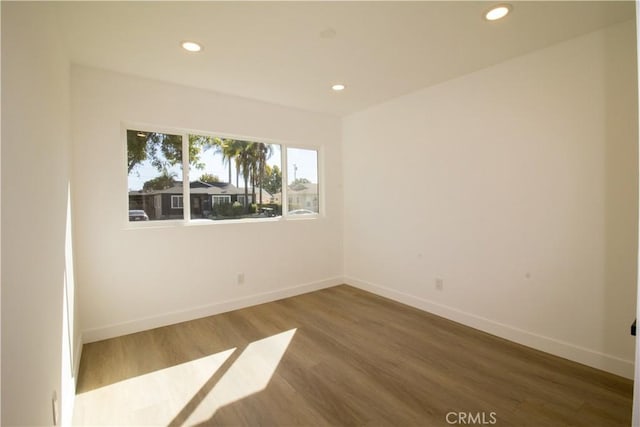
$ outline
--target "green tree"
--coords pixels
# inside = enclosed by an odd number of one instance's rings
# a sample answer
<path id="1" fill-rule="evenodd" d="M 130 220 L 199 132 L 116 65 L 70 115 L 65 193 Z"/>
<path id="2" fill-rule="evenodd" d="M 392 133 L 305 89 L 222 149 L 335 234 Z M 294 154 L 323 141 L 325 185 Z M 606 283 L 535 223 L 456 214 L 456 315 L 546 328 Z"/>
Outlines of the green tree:
<path id="1" fill-rule="evenodd" d="M 236 187 L 239 187 L 239 178 L 241 171 L 241 165 L 242 161 L 239 157 L 240 153 L 249 142 L 225 138 L 216 138 L 216 153 L 222 154 L 223 161 L 228 167 L 228 182 L 232 183 L 232 161 L 235 165 L 236 169 Z"/>
<path id="2" fill-rule="evenodd" d="M 222 155 L 223 163 L 228 165 L 228 182 L 231 183 L 232 177 L 232 163 L 237 153 L 237 146 L 236 141 L 232 139 L 208 136 L 196 135 L 190 135 L 190 148 L 192 147 L 196 152 L 199 146 L 202 151 L 212 151 L 216 154 Z"/>
<path id="3" fill-rule="evenodd" d="M 128 174 L 135 168 L 135 166 L 141 163 L 147 159 L 147 134 L 135 131 L 129 130 L 127 132 L 128 167 Z"/>
<path id="4" fill-rule="evenodd" d="M 128 173 L 130 173 L 140 164 L 146 161 L 150 161 L 151 165 L 160 172 L 173 166 L 182 165 L 182 138 L 178 135 L 172 135 L 155 132 L 145 132 L 134 130 L 127 130 L 127 145 L 128 157 L 127 161 Z M 200 169 L 205 166 L 200 159 L 201 153 L 210 141 L 210 137 L 195 137 L 189 136 L 189 161 L 192 166 Z"/>
<path id="5" fill-rule="evenodd" d="M 273 149 L 271 144 L 267 144 L 260 142 L 254 143 L 255 157 L 255 174 L 260 193 L 259 194 L 259 204 L 262 205 L 263 204 L 262 195 L 262 190 L 264 187 L 264 180 L 265 172 L 267 164 L 266 163 L 273 153 Z M 254 201 L 255 203 L 255 196 Z"/>
<path id="6" fill-rule="evenodd" d="M 243 177 L 244 185 L 245 213 L 248 213 L 249 206 L 248 199 L 248 186 L 251 175 L 253 160 L 251 145 L 253 143 L 246 141 L 235 141 L 234 144 L 237 149 L 237 153 L 235 157 L 237 170 L 241 172 Z"/>
<path id="7" fill-rule="evenodd" d="M 228 168 L 228 183 L 232 183 L 232 162 L 237 154 L 237 145 L 235 140 L 226 138 L 218 138 L 218 147 L 217 152 L 221 154 L 223 159 L 223 163 L 227 164 Z M 238 174 L 236 176 L 236 185 L 237 187 Z"/>
<path id="8" fill-rule="evenodd" d="M 280 193 L 282 189 L 282 174 L 280 169 L 276 164 L 272 167 L 266 164 L 263 179 L 263 187 L 268 193 L 273 194 Z"/>
<path id="9" fill-rule="evenodd" d="M 210 150 L 215 150 L 217 148 L 218 142 L 216 137 L 197 135 L 189 134 L 189 155 L 190 165 L 200 170 L 204 169 L 205 164 L 201 161 L 201 157 L 205 151 Z"/>
<path id="10" fill-rule="evenodd" d="M 242 173 L 244 184 L 245 207 L 247 212 L 250 205 L 248 202 L 249 190 L 249 184 L 251 184 L 252 203 L 256 201 L 256 186 L 260 191 L 259 203 L 262 204 L 262 189 L 264 185 L 264 178 L 267 165 L 266 163 L 273 153 L 273 149 L 272 145 L 260 142 L 256 142 L 236 140 L 229 140 L 225 149 L 225 156 L 229 159 L 235 159 L 237 173 L 236 182 L 236 186 L 238 186 L 238 176 Z"/>
<path id="11" fill-rule="evenodd" d="M 147 192 L 155 190 L 158 191 L 166 189 L 171 187 L 175 185 L 175 180 L 176 176 L 175 172 L 169 172 L 165 167 L 160 175 L 148 181 L 143 184 L 143 191 Z"/>
<path id="12" fill-rule="evenodd" d="M 212 174 L 206 173 L 205 173 L 200 176 L 199 180 L 203 182 L 211 184 L 220 182 L 220 180 L 218 176 Z"/>

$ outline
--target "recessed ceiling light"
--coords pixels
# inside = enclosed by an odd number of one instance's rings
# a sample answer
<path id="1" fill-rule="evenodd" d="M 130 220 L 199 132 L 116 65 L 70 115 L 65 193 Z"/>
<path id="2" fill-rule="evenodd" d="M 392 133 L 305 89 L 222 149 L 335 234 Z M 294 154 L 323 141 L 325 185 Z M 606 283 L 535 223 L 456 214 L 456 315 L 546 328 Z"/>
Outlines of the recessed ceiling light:
<path id="1" fill-rule="evenodd" d="M 332 86 L 332 90 L 337 91 L 341 91 L 345 89 L 345 85 L 341 84 L 335 84 Z"/>
<path id="2" fill-rule="evenodd" d="M 186 50 L 190 52 L 198 52 L 202 50 L 202 46 L 199 44 L 195 42 L 189 41 L 185 41 L 181 43 L 181 46 Z"/>
<path id="3" fill-rule="evenodd" d="M 509 14 L 512 8 L 511 4 L 500 4 L 495 6 L 494 6 L 484 14 L 485 19 L 489 21 L 493 21 L 498 20 L 503 18 Z"/>

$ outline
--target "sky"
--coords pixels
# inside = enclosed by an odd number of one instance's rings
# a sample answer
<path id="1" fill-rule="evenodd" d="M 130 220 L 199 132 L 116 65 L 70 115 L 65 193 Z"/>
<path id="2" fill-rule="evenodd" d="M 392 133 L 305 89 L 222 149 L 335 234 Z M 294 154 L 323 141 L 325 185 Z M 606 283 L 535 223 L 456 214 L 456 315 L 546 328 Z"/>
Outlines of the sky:
<path id="1" fill-rule="evenodd" d="M 317 154 L 315 150 L 287 148 L 288 163 L 287 171 L 289 183 L 294 180 L 294 173 L 297 178 L 305 178 L 314 183 L 318 183 L 317 168 Z M 221 154 L 215 153 L 212 149 L 202 152 L 201 160 L 206 166 L 202 169 L 192 168 L 190 172 L 190 182 L 198 179 L 203 173 L 216 174 L 222 183 L 228 181 L 228 166 L 223 163 Z M 158 171 L 151 165 L 148 160 L 135 167 L 128 177 L 128 184 L 129 190 L 141 190 L 145 182 L 159 175 Z M 267 160 L 267 164 L 271 166 L 278 165 L 282 171 L 281 158 L 281 145 L 272 144 L 274 149 L 271 157 Z M 181 166 L 177 165 L 169 169 L 169 173 L 175 173 L 178 182 L 183 179 Z M 232 160 L 232 182 L 235 186 L 236 170 Z M 240 187 L 244 187 L 243 179 L 241 174 L 239 181 Z M 294 172 L 294 165 L 298 167 Z"/>

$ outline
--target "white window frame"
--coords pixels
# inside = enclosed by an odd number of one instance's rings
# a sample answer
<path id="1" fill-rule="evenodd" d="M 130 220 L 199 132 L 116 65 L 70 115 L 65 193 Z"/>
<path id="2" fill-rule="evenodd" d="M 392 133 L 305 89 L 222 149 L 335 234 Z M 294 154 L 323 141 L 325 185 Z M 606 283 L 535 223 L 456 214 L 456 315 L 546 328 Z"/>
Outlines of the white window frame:
<path id="1" fill-rule="evenodd" d="M 171 195 L 171 209 L 184 209 L 184 195 Z M 178 201 L 180 200 L 183 202 L 181 203 L 178 202 L 174 203 L 174 201 Z M 175 205 L 179 205 L 182 204 L 182 206 L 177 206 Z"/>
<path id="2" fill-rule="evenodd" d="M 283 179 L 283 189 L 282 214 L 283 218 L 291 220 L 300 220 L 325 217 L 325 202 L 326 198 L 324 192 L 325 185 L 324 182 L 325 177 L 324 170 L 324 151 L 322 147 L 314 146 L 286 145 L 283 149 L 282 159 L 283 165 L 282 171 Z M 315 151 L 317 157 L 316 161 L 318 188 L 317 197 L 319 197 L 318 212 L 313 214 L 299 215 L 289 215 L 289 208 L 288 185 L 288 168 L 287 149 L 294 149 Z M 299 200 L 299 196 L 295 197 Z"/>
<path id="3" fill-rule="evenodd" d="M 184 213 L 182 219 L 167 219 L 156 221 L 140 221 L 130 222 L 128 218 L 129 195 L 128 186 L 128 173 L 126 160 L 123 160 L 122 164 L 124 181 L 123 182 L 125 206 L 128 208 L 124 211 L 127 215 L 124 218 L 125 223 L 124 228 L 129 229 L 167 227 L 183 225 L 187 223 Z M 122 122 L 121 127 L 122 153 L 123 159 L 126 159 L 128 154 L 127 139 L 127 130 L 135 130 L 143 132 L 154 132 L 182 136 L 183 144 L 183 152 L 185 152 L 184 136 L 187 135 L 183 130 L 169 127 L 155 126 L 141 123 L 129 122 Z M 188 169 L 188 162 L 185 170 L 183 158 L 182 178 L 183 182 L 189 182 Z M 183 205 L 188 202 L 188 198 L 183 200 Z M 185 214 L 191 210 L 183 210 Z M 187 153 L 188 151 L 188 138 L 187 140 Z M 184 195 L 184 186 L 183 188 L 183 197 Z"/>
<path id="4" fill-rule="evenodd" d="M 213 206 L 224 203 L 231 203 L 231 195 L 212 195 L 212 206 Z M 224 198 L 224 201 L 220 202 L 221 201 L 216 201 L 216 199 L 221 199 Z"/>
<path id="5" fill-rule="evenodd" d="M 187 225 L 248 223 L 314 219 L 325 216 L 325 204 L 326 198 L 324 192 L 325 185 L 324 180 L 324 147 L 289 144 L 283 141 L 217 132 L 179 129 L 124 121 L 121 125 L 121 138 L 123 142 L 123 159 L 127 159 L 127 130 L 135 130 L 146 132 L 155 132 L 182 136 L 182 143 L 183 157 L 182 173 L 183 189 L 183 195 L 171 195 L 171 209 L 183 209 L 183 219 L 169 219 L 158 221 L 129 221 L 128 213 L 129 197 L 126 161 L 122 162 L 124 173 L 124 199 L 126 208 L 123 217 L 127 229 L 155 227 L 168 227 L 180 225 Z M 280 169 L 282 174 L 281 193 L 282 216 L 270 218 L 252 219 L 233 219 L 221 221 L 204 222 L 197 219 L 191 220 L 190 198 L 191 194 L 189 173 L 190 167 L 188 155 L 189 151 L 189 135 L 199 135 L 258 142 L 280 146 Z M 318 207 L 319 213 L 305 215 L 288 215 L 288 197 L 287 192 L 288 172 L 287 149 L 299 149 L 316 151 L 317 157 L 318 196 L 320 200 Z M 182 197 L 182 207 L 175 207 L 174 197 Z M 219 195 L 226 198 L 231 203 L 231 195 Z M 214 202 L 212 194 L 212 207 Z"/>

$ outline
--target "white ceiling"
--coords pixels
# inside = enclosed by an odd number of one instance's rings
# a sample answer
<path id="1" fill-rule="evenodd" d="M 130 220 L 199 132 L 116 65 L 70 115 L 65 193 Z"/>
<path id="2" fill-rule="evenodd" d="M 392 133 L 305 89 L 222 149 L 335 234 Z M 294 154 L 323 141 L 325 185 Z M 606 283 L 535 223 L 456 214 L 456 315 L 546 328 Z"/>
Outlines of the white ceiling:
<path id="1" fill-rule="evenodd" d="M 481 13 L 495 2 L 357 2 L 70 2 L 57 4 L 59 24 L 67 41 L 71 60 L 76 63 L 197 87 L 307 110 L 344 115 L 401 95 L 492 65 L 513 57 L 616 23 L 634 18 L 634 1 L 513 2 L 513 13 L 502 21 L 491 23 L 484 20 Z M 179 48 L 182 40 L 194 40 L 203 44 L 204 50 L 198 54 L 190 54 Z M 339 94 L 329 88 L 336 82 L 343 82 L 348 88 Z"/>

